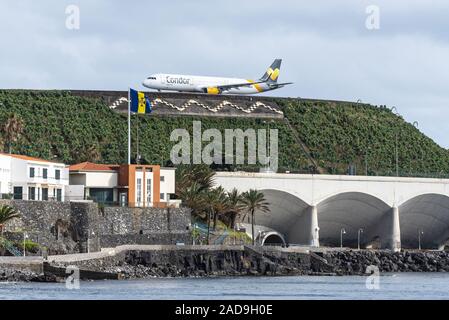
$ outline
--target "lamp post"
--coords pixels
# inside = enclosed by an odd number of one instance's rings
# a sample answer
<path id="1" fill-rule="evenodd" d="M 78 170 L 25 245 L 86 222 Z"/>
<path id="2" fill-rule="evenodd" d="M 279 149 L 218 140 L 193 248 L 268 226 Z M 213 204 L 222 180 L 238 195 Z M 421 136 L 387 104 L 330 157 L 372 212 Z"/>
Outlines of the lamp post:
<path id="1" fill-rule="evenodd" d="M 396 172 L 396 176 L 399 177 L 399 168 L 398 151 L 398 132 L 396 129 L 395 134 L 395 160 Z M 396 116 L 401 117 L 401 116 L 398 112 L 396 107 L 393 106 L 390 110 L 392 110 L 390 111 L 396 115 Z"/>
<path id="2" fill-rule="evenodd" d="M 361 228 L 359 228 L 358 231 L 358 250 L 360 250 L 360 245 L 361 233 L 363 233 L 363 229 Z"/>
<path id="3" fill-rule="evenodd" d="M 418 229 L 418 250 L 421 250 L 421 236 L 425 233 L 420 229 Z"/>
<path id="4" fill-rule="evenodd" d="M 344 228 L 341 228 L 340 233 L 340 247 L 343 248 L 343 234 L 346 234 L 346 232 Z"/>
<path id="5" fill-rule="evenodd" d="M 26 254 L 26 238 L 27 240 L 29 236 L 28 235 L 25 231 L 23 234 L 23 255 L 25 258 Z"/>
<path id="6" fill-rule="evenodd" d="M 399 177 L 399 169 L 398 152 L 398 134 L 396 130 L 395 137 L 395 154 L 396 170 L 396 177 Z"/>

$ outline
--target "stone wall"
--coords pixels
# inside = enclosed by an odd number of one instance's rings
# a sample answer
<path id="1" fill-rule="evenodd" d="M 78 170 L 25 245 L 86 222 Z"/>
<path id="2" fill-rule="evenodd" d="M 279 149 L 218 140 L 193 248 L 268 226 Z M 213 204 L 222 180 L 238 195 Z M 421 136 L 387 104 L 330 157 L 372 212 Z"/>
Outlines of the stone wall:
<path id="1" fill-rule="evenodd" d="M 168 209 L 150 208 L 107 207 L 99 209 L 97 203 L 85 202 L 67 202 L 8 200 L 0 200 L 0 205 L 4 204 L 12 206 L 20 213 L 21 217 L 8 222 L 5 229 L 5 236 L 12 241 L 18 241 L 23 240 L 24 230 L 29 236 L 30 240 L 34 241 L 47 249 L 48 255 L 56 254 L 79 253 L 99 251 L 101 247 L 113 247 L 125 244 L 163 244 L 190 243 L 191 239 L 189 227 L 191 218 L 190 209 L 182 208 L 172 208 Z"/>
<path id="2" fill-rule="evenodd" d="M 112 273 L 117 273 L 126 278 L 164 277 L 169 276 L 173 277 L 180 276 L 224 276 L 247 275 L 298 275 L 309 274 L 311 270 L 310 255 L 305 252 L 285 252 L 281 249 L 269 248 L 252 248 L 244 246 L 175 246 L 171 245 L 158 248 L 130 248 L 121 252 L 99 258 L 85 259 L 73 259 L 69 261 L 50 261 L 51 265 L 57 267 L 65 267 L 69 265 L 76 265 L 82 270 Z"/>
<path id="3" fill-rule="evenodd" d="M 8 200 L 0 200 L 0 205 L 4 204 L 12 206 L 20 213 L 21 217 L 8 222 L 5 227 L 6 235 L 10 240 L 17 241 L 23 239 L 24 231 L 28 235 L 30 240 L 35 242 L 46 248 L 48 254 L 60 254 L 78 252 L 87 252 L 87 245 L 93 242 L 92 251 L 99 250 L 98 231 L 98 206 L 94 203 L 79 203 L 44 201 Z"/>
<path id="4" fill-rule="evenodd" d="M 101 239 L 101 247 L 113 247 L 124 244 L 175 244 L 179 242 L 186 243 L 191 243 L 191 234 L 189 229 L 191 220 L 190 209 L 184 208 L 138 208 L 116 207 L 105 207 L 102 212 L 100 227 Z"/>

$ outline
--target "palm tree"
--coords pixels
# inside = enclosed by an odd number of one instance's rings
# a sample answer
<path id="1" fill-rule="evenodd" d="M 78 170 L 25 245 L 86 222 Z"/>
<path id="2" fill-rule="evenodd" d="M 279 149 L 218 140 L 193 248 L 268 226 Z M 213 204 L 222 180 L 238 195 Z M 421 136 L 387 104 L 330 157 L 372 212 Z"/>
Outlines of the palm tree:
<path id="1" fill-rule="evenodd" d="M 228 192 L 227 193 L 227 202 L 228 202 L 226 214 L 230 216 L 229 226 L 230 228 L 234 228 L 235 223 L 237 216 L 241 213 L 242 209 L 242 194 L 235 188 Z"/>
<path id="2" fill-rule="evenodd" d="M 20 216 L 20 215 L 15 209 L 11 207 L 6 205 L 2 205 L 1 207 L 0 205 L 0 231 L 2 235 L 3 233 L 3 228 L 5 223 L 14 218 L 16 218 Z"/>
<path id="3" fill-rule="evenodd" d="M 182 192 L 190 187 L 195 182 L 199 185 L 201 190 L 206 190 L 211 188 L 214 184 L 214 173 L 208 166 L 202 165 L 192 165 L 188 166 L 182 165 L 177 167 L 176 174 L 176 188 L 175 192 L 179 197 Z"/>
<path id="4" fill-rule="evenodd" d="M 182 200 L 183 204 L 192 210 L 192 215 L 199 215 L 204 209 L 205 205 L 205 201 L 204 192 L 201 185 L 195 182 L 188 187 L 188 188 L 181 190 L 178 196 Z"/>
<path id="5" fill-rule="evenodd" d="M 248 191 L 243 193 L 242 197 L 242 201 L 243 207 L 246 211 L 250 213 L 251 217 L 252 233 L 252 244 L 255 245 L 255 238 L 254 231 L 255 219 L 254 215 L 257 210 L 266 213 L 270 211 L 269 204 L 266 200 L 263 193 L 258 191 L 259 190 L 251 189 Z"/>
<path id="6" fill-rule="evenodd" d="M 219 186 L 211 191 L 208 191 L 215 194 L 215 200 L 213 204 L 214 208 L 213 221 L 214 219 L 213 229 L 215 232 L 217 223 L 218 217 L 226 212 L 228 208 L 228 202 L 227 195 L 223 188 L 224 187 Z"/>
<path id="7" fill-rule="evenodd" d="M 3 129 L 5 134 L 6 140 L 8 141 L 9 149 L 9 153 L 13 152 L 12 151 L 12 143 L 16 142 L 22 133 L 24 129 L 24 123 L 23 119 L 19 116 L 13 112 L 7 120 L 5 124 Z"/>

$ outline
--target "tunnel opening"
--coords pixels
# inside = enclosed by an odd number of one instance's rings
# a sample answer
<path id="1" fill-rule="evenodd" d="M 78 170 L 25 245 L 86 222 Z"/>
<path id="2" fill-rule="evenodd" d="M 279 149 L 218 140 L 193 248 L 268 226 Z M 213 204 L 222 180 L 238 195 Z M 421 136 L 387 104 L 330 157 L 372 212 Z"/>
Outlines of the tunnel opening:
<path id="1" fill-rule="evenodd" d="M 296 235 L 290 234 L 291 226 L 295 224 L 309 206 L 306 202 L 294 195 L 284 191 L 269 189 L 259 190 L 263 193 L 266 200 L 269 204 L 269 213 L 256 212 L 255 219 L 256 224 L 260 227 L 261 230 L 269 231 L 274 231 L 280 235 L 284 243 Z M 297 233 L 301 231 L 296 230 L 293 232 Z"/>
<path id="2" fill-rule="evenodd" d="M 384 217 L 391 209 L 385 202 L 374 196 L 369 194 L 358 192 L 345 192 L 329 197 L 321 201 L 317 206 L 320 246 L 358 248 L 359 244 L 361 248 L 371 246 L 373 242 L 385 241 L 386 236 L 383 232 L 381 224 Z"/>
<path id="3" fill-rule="evenodd" d="M 432 193 L 417 196 L 403 203 L 399 208 L 400 221 L 401 239 L 402 248 L 407 249 L 441 249 L 445 244 L 449 238 L 449 197 L 445 195 Z"/>
<path id="4" fill-rule="evenodd" d="M 285 246 L 286 244 L 283 238 L 283 237 L 276 233 L 269 233 L 263 238 L 262 243 L 263 246 Z"/>

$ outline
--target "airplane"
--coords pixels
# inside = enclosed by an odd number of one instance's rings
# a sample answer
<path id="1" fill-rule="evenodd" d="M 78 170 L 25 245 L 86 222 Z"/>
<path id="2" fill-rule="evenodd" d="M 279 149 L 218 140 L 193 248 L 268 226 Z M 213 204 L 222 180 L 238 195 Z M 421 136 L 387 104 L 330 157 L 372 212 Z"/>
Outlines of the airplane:
<path id="1" fill-rule="evenodd" d="M 277 81 L 279 76 L 282 59 L 276 59 L 271 65 L 260 79 L 256 81 L 252 80 L 233 78 L 212 77 L 200 76 L 169 74 L 155 74 L 150 76 L 143 81 L 143 86 L 160 91 L 165 90 L 184 92 L 198 92 L 215 95 L 222 94 L 255 94 L 280 88 L 293 83 L 278 83 Z"/>

